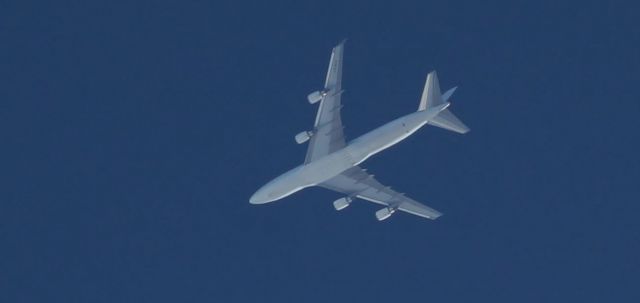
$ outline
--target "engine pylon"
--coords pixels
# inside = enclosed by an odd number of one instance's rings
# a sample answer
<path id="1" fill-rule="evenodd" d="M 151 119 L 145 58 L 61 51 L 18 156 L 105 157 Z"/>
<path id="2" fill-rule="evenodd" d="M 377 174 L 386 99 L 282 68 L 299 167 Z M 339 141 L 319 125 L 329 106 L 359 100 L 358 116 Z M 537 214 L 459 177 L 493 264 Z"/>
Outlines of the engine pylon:
<path id="1" fill-rule="evenodd" d="M 295 140 L 297 144 L 301 144 L 306 142 L 307 141 L 313 136 L 313 132 L 311 131 L 304 131 L 299 133 L 295 136 Z"/>
<path id="2" fill-rule="evenodd" d="M 353 199 L 352 197 L 343 197 L 333 202 L 334 208 L 338 211 L 339 211 L 349 206 Z"/>
<path id="3" fill-rule="evenodd" d="M 387 207 L 384 208 L 380 210 L 375 213 L 377 220 L 382 221 L 389 218 L 396 210 L 395 208 Z"/>
<path id="4" fill-rule="evenodd" d="M 322 100 L 323 97 L 327 95 L 327 91 L 325 90 L 321 90 L 323 91 L 315 91 L 311 93 L 307 96 L 308 101 L 310 104 L 314 104 L 321 100 Z"/>

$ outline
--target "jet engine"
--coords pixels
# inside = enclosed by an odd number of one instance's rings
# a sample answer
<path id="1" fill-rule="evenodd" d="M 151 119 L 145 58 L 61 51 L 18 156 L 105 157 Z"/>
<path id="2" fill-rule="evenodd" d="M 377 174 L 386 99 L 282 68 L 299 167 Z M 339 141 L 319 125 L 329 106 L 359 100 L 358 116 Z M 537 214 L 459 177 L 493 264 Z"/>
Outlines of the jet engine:
<path id="1" fill-rule="evenodd" d="M 316 91 L 309 94 L 307 98 L 309 103 L 312 104 L 314 104 L 321 100 L 323 97 L 327 95 L 327 90 L 322 90 L 324 91 Z"/>
<path id="2" fill-rule="evenodd" d="M 297 144 L 301 144 L 307 141 L 313 136 L 313 132 L 309 131 L 305 131 L 298 133 L 295 137 L 295 142 L 296 140 Z"/>
<path id="3" fill-rule="evenodd" d="M 377 219 L 380 221 L 384 220 L 390 217 L 396 210 L 395 208 L 386 207 L 380 210 L 375 213 Z"/>
<path id="4" fill-rule="evenodd" d="M 343 197 L 333 202 L 334 208 L 338 211 L 339 211 L 349 206 L 353 199 L 352 197 Z"/>

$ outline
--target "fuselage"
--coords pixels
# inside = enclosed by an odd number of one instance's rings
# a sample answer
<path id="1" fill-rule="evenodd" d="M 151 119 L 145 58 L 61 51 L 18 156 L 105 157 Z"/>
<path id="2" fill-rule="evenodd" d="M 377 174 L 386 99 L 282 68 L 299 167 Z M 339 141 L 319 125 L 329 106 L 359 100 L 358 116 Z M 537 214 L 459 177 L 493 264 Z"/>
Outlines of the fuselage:
<path id="1" fill-rule="evenodd" d="M 370 157 L 396 144 L 411 135 L 449 105 L 448 103 L 423 111 L 419 111 L 399 118 L 373 130 L 351 141 L 343 148 L 316 160 L 296 167 L 274 179 L 259 189 L 250 199 L 251 204 L 262 204 L 278 200 L 288 196 L 302 189 L 319 184 L 332 178 L 346 170 L 361 163 Z"/>

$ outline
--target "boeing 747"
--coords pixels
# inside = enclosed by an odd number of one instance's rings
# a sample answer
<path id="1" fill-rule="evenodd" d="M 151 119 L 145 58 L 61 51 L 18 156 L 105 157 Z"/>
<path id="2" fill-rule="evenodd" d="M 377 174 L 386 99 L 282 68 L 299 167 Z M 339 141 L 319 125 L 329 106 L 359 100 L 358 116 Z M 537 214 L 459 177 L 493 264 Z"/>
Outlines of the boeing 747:
<path id="1" fill-rule="evenodd" d="M 429 219 L 441 217 L 441 213 L 383 185 L 359 165 L 370 157 L 400 142 L 427 124 L 463 134 L 469 131 L 468 127 L 463 123 L 448 109 L 450 105 L 447 101 L 455 91 L 455 87 L 441 94 L 437 76 L 435 71 L 428 74 L 420 102 L 417 111 L 394 120 L 347 143 L 344 136 L 340 112 L 341 108 L 343 52 L 344 42 L 333 48 L 324 88 L 308 95 L 308 101 L 312 104 L 320 102 L 313 129 L 296 134 L 295 139 L 298 145 L 309 141 L 305 162 L 269 182 L 252 195 L 249 203 L 260 204 L 272 202 L 286 197 L 307 187 L 318 186 L 338 192 L 345 195 L 332 203 L 336 210 L 342 210 L 356 199 L 362 199 L 385 206 L 375 213 L 377 220 L 385 220 L 398 210 Z"/>

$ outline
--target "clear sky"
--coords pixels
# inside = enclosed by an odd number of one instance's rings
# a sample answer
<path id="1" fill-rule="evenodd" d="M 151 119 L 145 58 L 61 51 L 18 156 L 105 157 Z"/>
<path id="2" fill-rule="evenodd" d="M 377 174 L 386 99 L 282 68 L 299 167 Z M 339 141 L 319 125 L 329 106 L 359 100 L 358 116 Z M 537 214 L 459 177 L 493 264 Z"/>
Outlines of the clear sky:
<path id="1" fill-rule="evenodd" d="M 639 7 L 606 1 L 412 1 L 368 1 L 310 2 L 302 1 L 157 1 L 4 1 L 0 7 L 0 302 L 601 302 L 640 302 L 640 188 Z M 346 136 L 351 139 L 390 120 L 416 110 L 427 72 L 437 69 L 443 90 L 458 85 L 451 108 L 472 130 L 463 136 L 428 126 L 398 145 L 368 160 L 364 165 L 382 182 L 446 214 L 434 222 L 399 212 L 384 222 L 377 222 L 373 214 L 380 207 L 360 200 L 337 214 L 330 203 L 341 196 L 323 189 L 309 189 L 272 204 L 256 206 L 247 203 L 252 193 L 266 182 L 303 161 L 307 146 L 294 144 L 293 135 L 312 126 L 317 106 L 307 104 L 306 95 L 322 86 L 332 46 L 346 37 L 343 112 Z"/>

